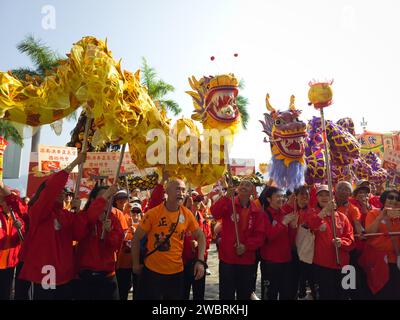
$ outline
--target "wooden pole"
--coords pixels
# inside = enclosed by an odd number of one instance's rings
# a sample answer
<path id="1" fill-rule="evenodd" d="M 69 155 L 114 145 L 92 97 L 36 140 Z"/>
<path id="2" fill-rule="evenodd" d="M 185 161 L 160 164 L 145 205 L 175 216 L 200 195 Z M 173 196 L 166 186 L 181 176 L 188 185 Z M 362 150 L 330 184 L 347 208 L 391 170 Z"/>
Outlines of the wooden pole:
<path id="1" fill-rule="evenodd" d="M 320 114 L 322 130 L 324 147 L 324 153 L 326 165 L 327 173 L 326 172 L 327 178 L 329 191 L 329 195 L 330 203 L 333 199 L 333 192 L 332 175 L 330 159 L 329 152 L 329 146 L 327 142 L 326 129 L 323 108 L 320 108 Z M 335 212 L 331 212 L 331 218 L 333 235 L 336 240 L 337 234 L 335 216 Z M 337 246 L 335 245 L 336 264 L 340 265 L 339 250 Z"/>
<path id="2" fill-rule="evenodd" d="M 88 112 L 86 112 L 86 118 L 84 135 L 82 148 L 80 152 L 85 152 L 87 151 L 88 139 L 88 133 L 91 126 L 92 120 L 92 118 L 90 117 Z M 78 176 L 76 182 L 74 195 L 74 199 L 78 199 L 79 197 L 79 190 L 82 177 L 83 173 L 83 167 L 84 163 L 80 163 L 78 167 Z"/>
<path id="3" fill-rule="evenodd" d="M 114 183 L 117 183 L 120 173 L 120 169 L 124 156 L 126 145 L 125 143 L 124 145 L 122 145 L 120 156 L 116 172 Z M 107 220 L 111 211 L 114 197 L 111 197 L 109 200 L 106 213 L 105 220 Z M 104 222 L 103 220 L 103 225 L 101 237 L 101 240 L 104 240 L 105 233 Z"/>
<path id="4" fill-rule="evenodd" d="M 18 236 L 21 242 L 25 241 L 24 240 L 24 236 L 23 238 L 22 232 L 20 228 L 17 228 L 17 230 Z M 11 217 L 13 221 L 13 222 L 17 221 L 15 214 L 11 208 L 9 208 Z"/>
<path id="5" fill-rule="evenodd" d="M 237 246 L 241 245 L 240 244 L 240 240 L 239 235 L 237 218 L 237 214 L 235 206 L 235 196 L 233 193 L 231 196 L 232 207 L 233 209 L 233 218 L 235 230 L 236 242 Z M 224 149 L 225 147 L 225 159 L 227 162 L 227 170 L 229 182 L 229 186 L 232 187 L 234 186 L 233 181 L 230 164 L 229 157 L 228 148 L 226 144 L 225 143 Z"/>

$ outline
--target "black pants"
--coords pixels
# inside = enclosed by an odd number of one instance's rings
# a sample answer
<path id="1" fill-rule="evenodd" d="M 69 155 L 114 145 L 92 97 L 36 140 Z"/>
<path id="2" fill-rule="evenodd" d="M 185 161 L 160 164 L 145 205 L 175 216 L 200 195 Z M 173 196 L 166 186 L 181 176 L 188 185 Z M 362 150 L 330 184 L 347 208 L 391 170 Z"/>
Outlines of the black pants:
<path id="1" fill-rule="evenodd" d="M 302 298 L 306 296 L 307 292 L 306 293 L 307 285 L 311 288 L 311 293 L 314 299 L 317 299 L 316 281 L 315 278 L 314 266 L 313 264 L 309 264 L 302 261 L 300 261 L 299 264 L 300 273 L 299 282 L 299 292 L 298 297 Z"/>
<path id="2" fill-rule="evenodd" d="M 374 295 L 374 299 L 379 300 L 400 300 L 400 272 L 396 264 L 390 263 L 388 264 L 389 268 L 389 279 L 385 286 L 378 292 Z"/>
<path id="3" fill-rule="evenodd" d="M 192 288 L 193 292 L 193 300 L 204 300 L 205 290 L 205 284 L 206 278 L 205 274 L 204 277 L 198 280 L 195 280 L 194 273 L 194 262 L 192 261 L 185 265 L 184 272 L 184 286 L 183 299 L 185 300 L 189 300 L 190 295 L 190 291 Z"/>
<path id="4" fill-rule="evenodd" d="M 33 300 L 72 300 L 72 293 L 70 283 L 66 283 L 68 284 L 59 285 L 54 289 L 44 289 L 41 284 L 33 284 Z"/>
<path id="5" fill-rule="evenodd" d="M 280 300 L 291 300 L 291 273 L 290 275 L 291 267 L 291 263 L 274 263 L 265 261 L 261 261 L 261 270 L 265 284 L 265 289 L 263 299 L 266 300 L 278 300 L 278 295 Z"/>
<path id="6" fill-rule="evenodd" d="M 343 300 L 346 298 L 346 294 L 342 286 L 342 281 L 344 274 L 342 274 L 340 269 L 335 269 L 327 268 L 315 265 L 315 271 L 316 279 L 318 284 L 319 300 Z"/>
<path id="7" fill-rule="evenodd" d="M 145 267 L 144 267 L 141 274 L 139 278 L 139 283 L 138 290 L 136 296 L 137 300 L 179 300 L 183 299 L 183 293 L 184 273 L 183 271 L 175 274 L 167 275 L 157 273 L 152 271 Z"/>
<path id="8" fill-rule="evenodd" d="M 290 288 L 289 295 L 289 299 L 292 300 L 297 299 L 298 295 L 300 278 L 300 262 L 297 252 L 297 250 L 293 250 L 292 253 L 292 260 L 290 264 L 290 272 L 289 270 L 290 276 L 289 284 Z"/>
<path id="9" fill-rule="evenodd" d="M 116 271 L 116 275 L 118 283 L 119 292 L 120 300 L 127 300 L 128 298 L 130 288 L 133 287 L 133 299 L 135 299 L 135 294 L 137 290 L 137 285 L 138 279 L 137 275 L 133 273 L 132 268 L 127 268 L 122 269 L 117 269 Z"/>
<path id="10" fill-rule="evenodd" d="M 91 270 L 84 270 L 79 273 L 80 280 L 80 285 L 81 289 L 78 298 L 80 300 L 119 300 L 119 294 L 118 285 L 117 281 L 116 276 L 107 276 L 108 272 L 99 272 Z"/>
<path id="11" fill-rule="evenodd" d="M 235 298 L 238 300 L 249 300 L 254 286 L 254 265 L 241 265 L 227 264 L 221 261 L 219 263 L 219 300 L 235 300 Z"/>
<path id="12" fill-rule="evenodd" d="M 17 266 L 16 268 L 15 283 L 15 294 L 14 299 L 17 300 L 29 300 L 29 293 L 31 286 L 31 282 L 25 280 L 19 279 L 19 275 L 21 270 L 22 270 L 23 264 L 21 261 Z"/>
<path id="13" fill-rule="evenodd" d="M 3 269 L 0 269 L 0 300 L 10 300 L 11 296 L 11 292 L 14 275 L 15 267 L 11 268 Z"/>

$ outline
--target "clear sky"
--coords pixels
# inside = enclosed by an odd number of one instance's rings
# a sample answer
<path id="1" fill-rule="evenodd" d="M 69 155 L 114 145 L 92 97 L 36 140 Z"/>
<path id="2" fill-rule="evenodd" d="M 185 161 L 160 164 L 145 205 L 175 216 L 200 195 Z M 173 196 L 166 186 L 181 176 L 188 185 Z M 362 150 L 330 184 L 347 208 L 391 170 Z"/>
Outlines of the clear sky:
<path id="1" fill-rule="evenodd" d="M 258 120 L 263 118 L 265 93 L 270 92 L 271 103 L 278 108 L 288 108 L 290 94 L 296 94 L 298 107 L 304 110 L 302 119 L 309 119 L 318 113 L 307 105 L 308 82 L 313 78 L 326 79 L 334 78 L 334 104 L 326 109 L 326 118 L 335 120 L 347 116 L 352 117 L 359 133 L 362 116 L 368 121 L 368 130 L 377 131 L 399 130 L 397 105 L 398 101 L 400 65 L 399 27 L 400 2 L 395 0 L 366 1 L 354 0 L 277 1 L 267 0 L 204 0 L 200 1 L 184 0 L 116 0 L 112 1 L 92 0 L 69 1 L 41 0 L 0 0 L 0 27 L 2 31 L 0 71 L 30 65 L 28 58 L 18 53 L 16 45 L 27 33 L 32 33 L 61 54 L 69 52 L 72 44 L 87 34 L 108 40 L 108 44 L 116 59 L 122 58 L 122 67 L 133 72 L 140 66 L 142 55 L 155 68 L 162 79 L 175 86 L 176 90 L 170 97 L 176 100 L 183 109 L 183 115 L 189 117 L 192 109 L 191 99 L 185 92 L 189 87 L 187 78 L 192 75 L 198 76 L 233 71 L 238 77 L 245 79 L 246 87 L 241 93 L 249 99 L 250 122 L 247 130 L 237 136 L 231 156 L 243 158 L 254 158 L 258 164 L 269 159 L 269 146 L 262 142 L 264 137 Z M 62 136 L 56 137 L 47 127 L 42 134 L 42 144 L 64 145 L 74 124 L 65 124 Z M 56 11 L 56 28 L 47 30 L 42 27 L 42 8 L 46 5 L 52 5 Z M 209 62 L 212 55 L 216 57 L 217 64 Z M 233 53 L 239 53 L 239 58 L 234 62 Z"/>

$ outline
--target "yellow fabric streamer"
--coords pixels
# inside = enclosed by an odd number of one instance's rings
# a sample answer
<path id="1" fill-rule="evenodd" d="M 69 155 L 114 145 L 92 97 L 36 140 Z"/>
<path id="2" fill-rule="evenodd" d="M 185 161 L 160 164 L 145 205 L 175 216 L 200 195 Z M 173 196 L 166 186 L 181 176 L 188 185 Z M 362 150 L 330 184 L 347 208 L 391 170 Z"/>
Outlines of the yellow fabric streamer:
<path id="1" fill-rule="evenodd" d="M 140 168 L 155 166 L 147 161 L 146 153 L 154 141 L 147 141 L 147 136 L 150 130 L 158 129 L 168 137 L 170 133 L 169 120 L 164 113 L 159 111 L 148 94 L 147 89 L 140 84 L 139 71 L 134 74 L 130 72 L 121 70 L 120 61 L 116 63 L 107 47 L 107 43 L 92 37 L 84 37 L 72 47 L 67 59 L 60 62 L 59 66 L 45 77 L 28 77 L 24 80 L 18 80 L 8 72 L 0 72 L 0 118 L 32 126 L 37 126 L 52 123 L 67 116 L 81 106 L 87 108 L 93 116 L 95 125 L 97 129 L 92 139 L 98 144 L 108 142 L 119 144 L 129 143 L 129 148 L 133 162 Z M 201 186 L 213 184 L 223 175 L 226 165 L 221 164 L 171 164 L 166 167 L 171 176 L 183 176 L 194 185 Z M 219 122 L 205 113 L 204 117 L 207 121 L 202 123 L 207 127 L 222 129 L 228 128 L 234 133 L 240 122 L 240 118 L 230 122 Z M 190 119 L 182 119 L 177 122 L 175 129 L 186 127 L 193 136 L 201 143 L 199 130 Z M 214 77 L 212 81 L 213 89 L 218 88 L 218 84 L 236 86 L 237 82 L 233 75 L 223 76 Z M 183 140 L 178 145 L 178 149 L 186 144 Z M 202 106 L 206 112 L 205 100 Z M 199 146 L 198 159 L 201 152 Z"/>

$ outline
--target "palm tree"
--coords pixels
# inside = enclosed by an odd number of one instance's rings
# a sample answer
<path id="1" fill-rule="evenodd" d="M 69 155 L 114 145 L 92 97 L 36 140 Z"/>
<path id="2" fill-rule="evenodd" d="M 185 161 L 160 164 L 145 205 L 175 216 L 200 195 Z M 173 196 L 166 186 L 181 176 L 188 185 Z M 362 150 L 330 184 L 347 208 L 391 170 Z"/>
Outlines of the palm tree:
<path id="1" fill-rule="evenodd" d="M 242 121 L 242 126 L 246 131 L 249 120 L 249 114 L 247 110 L 247 106 L 249 103 L 248 99 L 246 97 L 239 95 L 237 97 L 237 106 L 240 112 Z M 245 88 L 245 83 L 243 79 L 242 78 L 239 82 L 239 89 L 242 90 Z"/>
<path id="2" fill-rule="evenodd" d="M 2 137 L 6 140 L 11 140 L 18 145 L 22 147 L 23 145 L 23 139 L 21 135 L 18 131 L 13 125 L 13 124 L 6 120 L 1 119 L 0 122 L 0 137 Z"/>
<path id="3" fill-rule="evenodd" d="M 23 140 L 17 129 L 8 121 L 0 119 L 0 178 L 2 181 L 3 177 L 3 160 L 4 152 L 8 143 L 7 140 L 11 140 L 13 141 L 18 145 L 22 147 L 23 145 Z"/>
<path id="4" fill-rule="evenodd" d="M 146 86 L 148 90 L 149 95 L 158 107 L 161 110 L 165 109 L 169 110 L 176 116 L 183 111 L 174 100 L 164 98 L 168 93 L 172 92 L 176 89 L 171 85 L 158 78 L 156 70 L 148 65 L 147 61 L 143 56 L 142 61 L 142 85 Z"/>
<path id="5" fill-rule="evenodd" d="M 35 39 L 33 35 L 29 35 L 16 45 L 19 52 L 27 54 L 35 67 L 35 69 L 25 68 L 20 68 L 11 70 L 12 74 L 17 78 L 21 80 L 25 80 L 26 76 L 38 76 L 42 78 L 53 72 L 55 67 L 57 67 L 63 58 L 57 53 L 51 49 L 39 39 Z M 40 127 L 32 137 L 31 151 L 37 151 L 38 146 L 40 139 Z M 61 135 L 61 130 L 58 129 L 62 123 L 62 119 L 50 125 L 57 135 Z M 68 120 L 77 120 L 77 113 L 75 111 L 65 118 Z"/>

